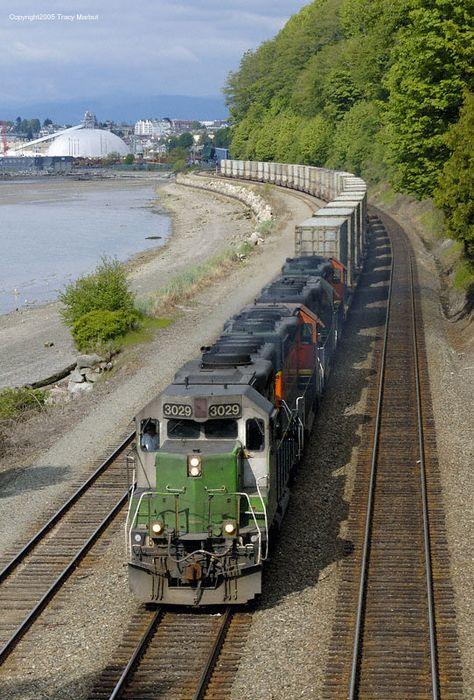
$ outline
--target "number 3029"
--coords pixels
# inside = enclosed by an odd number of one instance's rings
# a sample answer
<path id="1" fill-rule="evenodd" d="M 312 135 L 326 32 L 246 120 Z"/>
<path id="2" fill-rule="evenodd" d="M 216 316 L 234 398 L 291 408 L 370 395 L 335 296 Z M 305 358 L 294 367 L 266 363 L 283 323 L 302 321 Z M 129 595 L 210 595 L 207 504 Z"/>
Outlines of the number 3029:
<path id="1" fill-rule="evenodd" d="M 240 404 L 236 403 L 230 404 L 217 404 L 209 406 L 209 417 L 213 418 L 230 417 L 240 417 Z"/>
<path id="2" fill-rule="evenodd" d="M 181 404 L 177 404 L 165 403 L 163 406 L 163 413 L 165 417 L 192 417 L 192 407 L 188 405 Z"/>

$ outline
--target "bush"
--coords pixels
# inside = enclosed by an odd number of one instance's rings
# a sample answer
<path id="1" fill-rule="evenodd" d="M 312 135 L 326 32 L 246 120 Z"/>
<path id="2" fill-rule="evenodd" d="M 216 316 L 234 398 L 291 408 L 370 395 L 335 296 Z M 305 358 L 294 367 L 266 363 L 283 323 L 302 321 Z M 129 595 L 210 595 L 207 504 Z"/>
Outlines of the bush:
<path id="1" fill-rule="evenodd" d="M 96 309 L 88 312 L 75 321 L 72 327 L 72 334 L 77 346 L 81 350 L 86 350 L 101 346 L 109 341 L 114 340 L 125 335 L 128 331 L 134 328 L 138 325 L 139 316 L 138 312 L 134 310 L 130 311 L 121 309 L 113 311 Z"/>
<path id="2" fill-rule="evenodd" d="M 43 407 L 47 395 L 45 391 L 39 389 L 19 388 L 5 388 L 0 391 L 0 420 L 9 420 L 21 418 L 22 415 L 33 410 L 37 410 Z"/>
<path id="3" fill-rule="evenodd" d="M 64 292 L 60 294 L 59 298 L 66 308 L 60 311 L 68 327 L 73 327 L 83 316 L 93 311 L 122 311 L 128 313 L 134 313 L 134 296 L 129 289 L 124 268 L 117 260 L 104 257 L 94 273 L 80 278 L 73 283 L 67 286 Z"/>

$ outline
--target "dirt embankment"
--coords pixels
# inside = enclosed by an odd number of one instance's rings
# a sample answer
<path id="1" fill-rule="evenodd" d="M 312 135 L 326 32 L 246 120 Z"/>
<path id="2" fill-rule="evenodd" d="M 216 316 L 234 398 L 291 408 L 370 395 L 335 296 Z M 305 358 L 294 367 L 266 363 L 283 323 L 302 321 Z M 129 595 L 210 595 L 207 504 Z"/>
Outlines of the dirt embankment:
<path id="1" fill-rule="evenodd" d="M 412 197 L 395 193 L 386 185 L 381 184 L 372 189 L 370 198 L 371 202 L 385 212 L 389 214 L 403 226 L 408 226 L 422 244 L 427 256 L 431 258 L 439 281 L 438 293 L 444 317 L 450 321 L 450 340 L 457 349 L 472 346 L 474 339 L 474 326 L 472 322 L 474 305 L 474 291 L 463 286 L 463 273 L 465 265 L 460 242 L 443 237 L 443 215 L 430 200 L 419 201 Z"/>

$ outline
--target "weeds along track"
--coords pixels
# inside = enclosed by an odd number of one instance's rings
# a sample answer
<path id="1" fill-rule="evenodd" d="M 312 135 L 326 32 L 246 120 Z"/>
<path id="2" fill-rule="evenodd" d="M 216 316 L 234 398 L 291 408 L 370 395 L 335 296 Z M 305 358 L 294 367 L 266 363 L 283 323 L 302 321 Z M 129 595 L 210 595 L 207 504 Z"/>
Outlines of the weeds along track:
<path id="1" fill-rule="evenodd" d="M 135 435 L 130 433 L 122 441 L 88 478 L 49 519 L 47 523 L 11 558 L 0 562 L 0 606 L 2 613 L 0 624 L 0 663 L 2 663 L 31 625 L 54 596 L 90 549 L 127 502 L 128 492 L 126 461 L 126 452 Z"/>
<path id="2" fill-rule="evenodd" d="M 251 623 L 251 613 L 234 612 L 231 607 L 212 613 L 201 611 L 178 611 L 159 607 L 153 610 L 142 609 L 136 614 L 115 654 L 114 662 L 103 671 L 89 697 L 94 700 L 125 698 L 129 699 L 200 700 L 204 698 L 215 700 L 224 700 L 228 698 L 244 643 Z"/>
<path id="3" fill-rule="evenodd" d="M 449 576 L 449 554 L 446 538 L 422 320 L 416 271 L 410 245 L 400 227 L 389 219 L 387 229 L 379 219 L 371 217 L 371 229 L 376 236 L 388 231 L 392 252 L 392 262 L 384 337 L 377 350 L 378 372 L 370 388 L 368 412 L 373 417 L 363 439 L 349 517 L 349 535 L 355 551 L 342 562 L 342 577 L 324 690 L 324 698 L 434 698 L 462 698 L 461 667 L 457 641 L 453 594 Z"/>

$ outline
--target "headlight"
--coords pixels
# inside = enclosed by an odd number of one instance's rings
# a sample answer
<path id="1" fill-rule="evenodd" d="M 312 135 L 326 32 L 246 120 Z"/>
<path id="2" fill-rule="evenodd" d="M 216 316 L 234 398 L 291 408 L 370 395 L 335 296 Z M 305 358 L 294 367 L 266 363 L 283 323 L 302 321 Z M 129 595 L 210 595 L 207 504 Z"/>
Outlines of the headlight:
<path id="1" fill-rule="evenodd" d="M 151 530 L 153 534 L 158 536 L 162 534 L 164 530 L 164 523 L 161 521 L 153 521 L 151 525 Z"/>
<path id="2" fill-rule="evenodd" d="M 188 476 L 195 477 L 199 477 L 202 473 L 202 468 L 201 457 L 196 455 L 188 456 Z"/>
<path id="3" fill-rule="evenodd" d="M 132 537 L 131 537 L 133 546 L 134 545 L 144 545 L 147 532 L 137 531 L 136 530 L 132 532 Z"/>
<path id="4" fill-rule="evenodd" d="M 229 521 L 224 521 L 223 526 L 223 532 L 225 536 L 235 536 L 237 533 L 237 524 L 235 521 L 227 520 Z"/>

